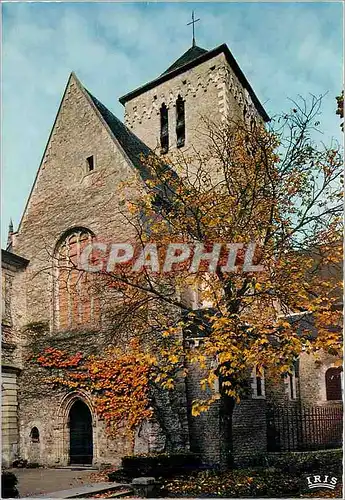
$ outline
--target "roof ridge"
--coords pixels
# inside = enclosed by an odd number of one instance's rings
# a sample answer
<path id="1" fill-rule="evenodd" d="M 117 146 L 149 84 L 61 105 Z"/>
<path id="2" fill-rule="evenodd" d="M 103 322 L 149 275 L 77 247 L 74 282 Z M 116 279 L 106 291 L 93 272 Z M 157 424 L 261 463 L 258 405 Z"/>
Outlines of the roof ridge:
<path id="1" fill-rule="evenodd" d="M 153 179 L 157 173 L 152 172 L 149 166 L 145 166 L 142 156 L 156 155 L 153 150 L 148 146 L 137 136 L 99 100 L 94 96 L 84 87 L 83 87 L 112 133 L 129 160 L 140 175 L 145 184 L 149 180 Z M 171 195 L 171 189 L 164 182 L 158 184 L 153 188 L 161 202 L 168 201 Z M 162 172 L 169 172 L 171 181 L 178 178 L 178 174 L 165 162 L 161 161 Z"/>
<path id="2" fill-rule="evenodd" d="M 151 151 L 152 151 L 140 138 L 131 131 L 127 125 L 123 122 L 97 98 L 90 92 L 84 87 L 85 90 L 89 95 L 97 107 L 100 111 L 102 110 L 105 114 L 109 114 L 110 117 L 116 121 L 119 125 L 125 129 L 127 133 L 131 135 L 134 139 L 142 144 L 145 148 L 150 150 Z"/>

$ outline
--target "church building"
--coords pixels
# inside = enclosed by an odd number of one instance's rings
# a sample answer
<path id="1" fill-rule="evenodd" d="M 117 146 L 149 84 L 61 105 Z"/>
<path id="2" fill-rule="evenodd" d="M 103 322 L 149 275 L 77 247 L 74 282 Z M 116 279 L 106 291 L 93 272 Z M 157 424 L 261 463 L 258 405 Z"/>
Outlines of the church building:
<path id="1" fill-rule="evenodd" d="M 231 118 L 267 122 L 269 117 L 226 44 L 207 50 L 197 46 L 193 40 L 193 45 L 162 73 L 153 80 L 129 92 L 119 99 L 124 108 L 124 123 L 119 119 L 86 88 L 73 72 L 69 77 L 53 127 L 18 229 L 10 234 L 9 248 L 3 254 L 3 288 L 5 292 L 6 338 L 2 341 L 9 354 L 3 365 L 3 463 L 8 466 L 19 457 L 34 463 L 51 466 L 63 466 L 71 464 L 117 464 L 125 454 L 159 451 L 167 447 L 158 425 L 148 423 L 137 432 L 134 449 L 125 437 L 111 438 L 95 412 L 91 395 L 82 390 L 52 389 L 44 383 L 44 369 L 28 369 L 26 361 L 32 345 L 42 340 L 67 350 L 77 345 L 79 350 L 91 353 L 99 346 L 108 344 L 107 333 L 101 326 L 99 298 L 95 296 L 77 304 L 59 289 L 59 277 L 63 271 L 52 261 L 55 255 L 79 253 L 82 244 L 95 237 L 108 242 L 116 232 L 119 239 L 126 237 L 127 228 L 113 219 L 119 203 L 119 185 L 134 171 L 145 180 L 145 167 L 142 163 L 142 156 L 152 151 L 161 156 L 180 150 L 187 153 L 193 149 L 203 152 L 204 143 L 199 132 L 201 120 L 205 116 L 219 124 Z M 190 377 L 180 390 L 180 407 L 167 413 L 167 417 L 176 437 L 176 448 L 199 452 L 206 464 L 220 464 L 222 451 L 222 430 L 217 406 L 194 420 L 190 415 L 191 401 L 198 397 L 199 385 Z M 233 419 L 233 451 L 238 459 L 266 453 L 270 436 L 267 413 L 269 390 L 263 377 L 254 370 L 251 379 L 252 394 L 235 407 Z M 300 362 L 293 376 L 283 381 L 278 391 L 280 400 L 286 405 L 297 406 L 302 398 L 307 403 L 339 407 L 341 398 L 340 369 L 335 367 L 334 360 L 329 356 L 321 367 L 308 362 Z"/>

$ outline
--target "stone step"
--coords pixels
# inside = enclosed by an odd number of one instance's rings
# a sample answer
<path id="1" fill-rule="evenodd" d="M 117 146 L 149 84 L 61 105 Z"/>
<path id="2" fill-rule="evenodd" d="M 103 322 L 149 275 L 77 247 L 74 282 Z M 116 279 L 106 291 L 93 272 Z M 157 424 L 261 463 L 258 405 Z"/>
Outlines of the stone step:
<path id="1" fill-rule="evenodd" d="M 99 467 L 91 465 L 70 465 L 68 466 L 57 466 L 53 468 L 61 470 L 60 469 L 76 471 L 86 470 L 93 471 L 99 471 Z"/>
<path id="2" fill-rule="evenodd" d="M 107 498 L 115 498 L 124 497 L 129 496 L 127 495 L 133 496 L 133 490 L 131 489 L 126 490 L 120 491 L 116 493 L 116 492 L 112 495 Z"/>
<path id="3" fill-rule="evenodd" d="M 87 485 L 73 488 L 65 490 L 58 491 L 37 495 L 34 497 L 27 497 L 21 500 L 30 500 L 34 498 L 45 499 L 53 498 L 63 499 L 82 498 L 107 491 L 122 489 L 124 489 L 129 492 L 133 490 L 129 487 L 131 485 L 112 482 L 104 482 L 100 483 L 94 483 L 91 485 Z M 122 492 L 118 492 L 121 494 Z"/>

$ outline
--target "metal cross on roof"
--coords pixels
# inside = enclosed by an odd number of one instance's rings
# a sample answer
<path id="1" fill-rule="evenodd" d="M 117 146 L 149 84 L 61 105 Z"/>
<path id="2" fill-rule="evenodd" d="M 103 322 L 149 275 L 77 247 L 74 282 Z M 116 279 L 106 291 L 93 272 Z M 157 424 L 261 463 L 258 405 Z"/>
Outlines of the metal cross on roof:
<path id="1" fill-rule="evenodd" d="M 192 21 L 186 24 L 188 25 L 192 25 L 193 35 L 193 39 L 192 44 L 193 48 L 196 44 L 195 41 L 195 23 L 201 20 L 199 18 L 195 20 L 194 17 L 194 11 L 192 11 Z"/>

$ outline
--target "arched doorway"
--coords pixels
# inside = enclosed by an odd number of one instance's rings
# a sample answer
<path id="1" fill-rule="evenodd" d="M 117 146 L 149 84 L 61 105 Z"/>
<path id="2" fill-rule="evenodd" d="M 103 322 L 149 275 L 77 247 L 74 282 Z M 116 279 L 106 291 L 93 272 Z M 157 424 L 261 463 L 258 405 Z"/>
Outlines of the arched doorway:
<path id="1" fill-rule="evenodd" d="M 69 415 L 70 443 L 70 464 L 91 464 L 93 459 L 93 444 L 92 421 L 92 416 L 89 408 L 83 401 L 78 399 L 73 404 L 70 410 Z"/>

